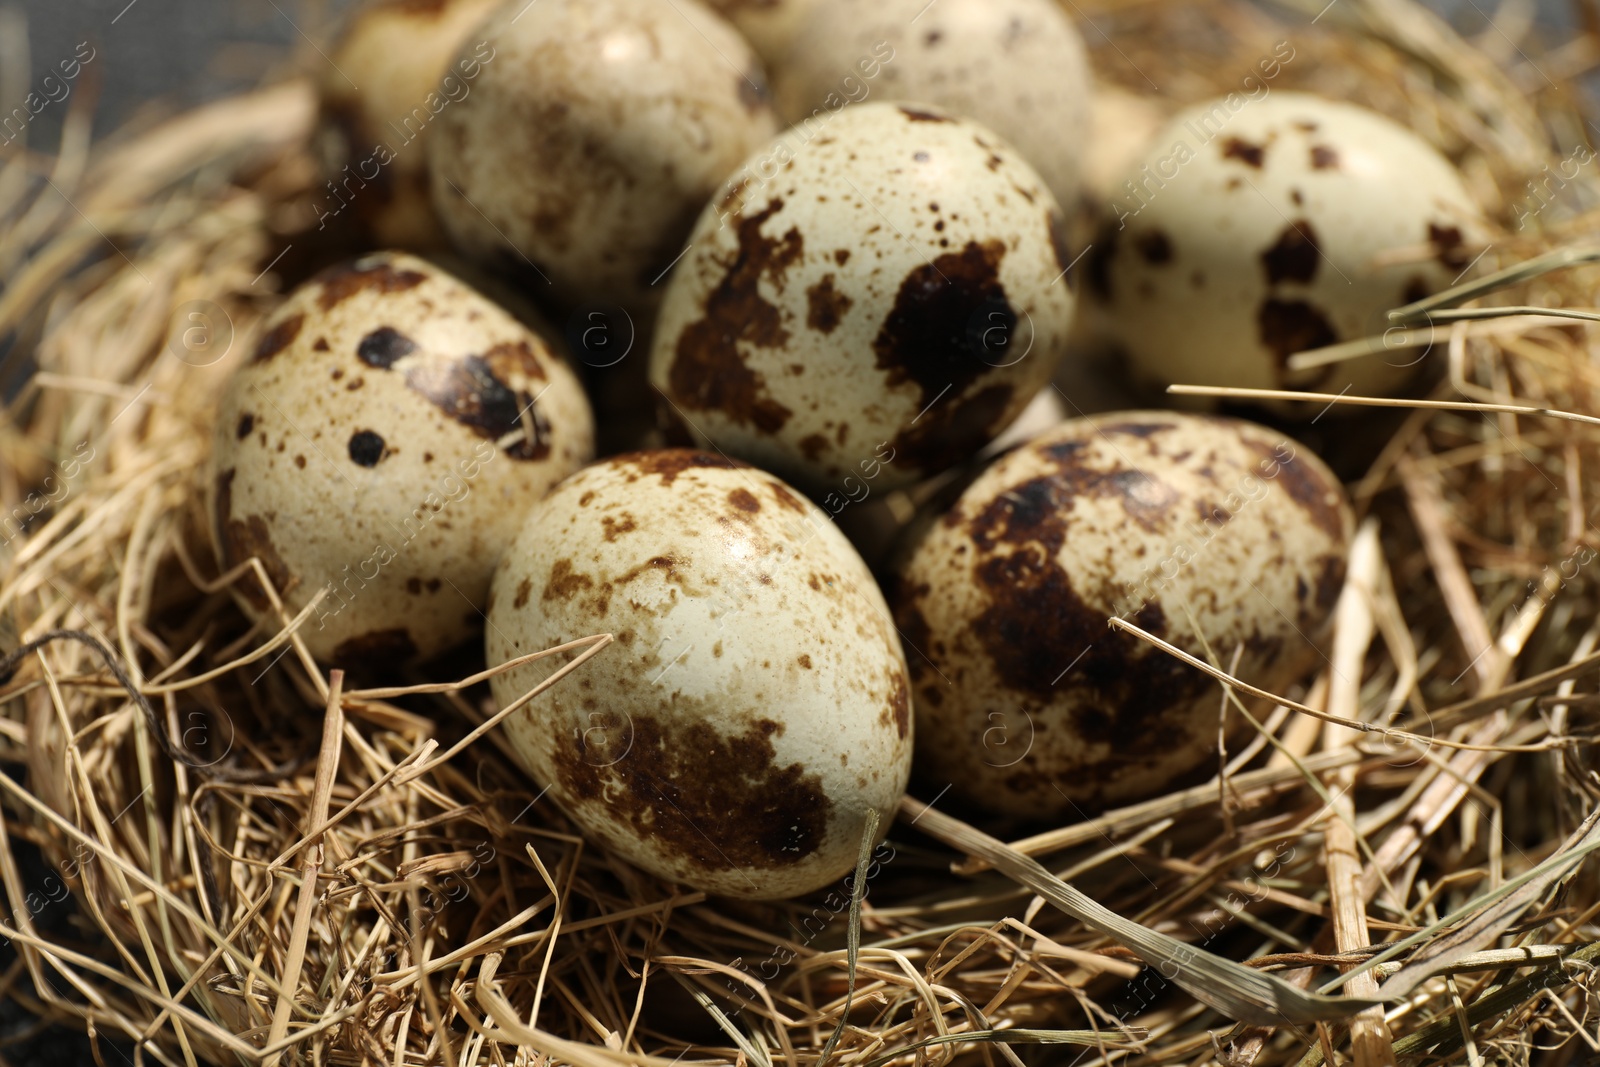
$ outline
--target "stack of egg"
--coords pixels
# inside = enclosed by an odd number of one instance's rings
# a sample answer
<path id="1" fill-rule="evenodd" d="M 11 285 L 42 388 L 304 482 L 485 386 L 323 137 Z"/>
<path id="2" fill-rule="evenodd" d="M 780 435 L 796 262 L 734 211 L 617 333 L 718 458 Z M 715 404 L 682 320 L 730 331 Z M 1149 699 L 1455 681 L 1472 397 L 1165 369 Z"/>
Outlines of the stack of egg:
<path id="1" fill-rule="evenodd" d="M 1082 380 L 1092 345 L 1118 353 L 1132 381 L 1402 389 L 1410 369 L 1376 356 L 1309 379 L 1288 369 L 1291 354 L 1381 331 L 1383 311 L 1444 287 L 1469 263 L 1480 223 L 1454 169 L 1415 135 L 1361 109 L 1280 89 L 1205 103 L 1173 118 L 1108 197 L 1083 43 L 1053 0 L 721 0 L 721 15 L 695 0 L 378 0 L 352 17 L 324 94 L 335 189 L 376 251 L 323 272 L 285 301 L 231 387 L 217 420 L 209 509 L 221 564 L 258 563 L 278 597 L 258 587 L 240 605 L 260 620 L 302 613 L 306 647 L 334 667 L 392 671 L 480 637 L 492 666 L 596 632 L 616 635 L 603 654 L 503 723 L 528 771 L 592 839 L 652 872 L 718 893 L 767 899 L 814 890 L 850 870 L 871 812 L 886 827 L 910 776 L 1000 814 L 1056 819 L 1169 789 L 1215 759 L 1220 691 L 1204 674 L 1129 632 L 1115 618 L 1271 690 L 1302 681 L 1341 581 L 1352 519 L 1338 481 L 1306 446 L 1263 426 L 1206 413 L 1146 410 L 1063 419 L 1055 381 Z M 873 571 L 844 531 L 843 514 L 914 496 L 926 503 Z M 505 707 L 566 662 L 553 656 L 496 675 L 493 696 Z M 1033 419 L 997 457 L 991 444 L 1033 404 Z M 478 289 L 517 293 L 515 316 Z"/>

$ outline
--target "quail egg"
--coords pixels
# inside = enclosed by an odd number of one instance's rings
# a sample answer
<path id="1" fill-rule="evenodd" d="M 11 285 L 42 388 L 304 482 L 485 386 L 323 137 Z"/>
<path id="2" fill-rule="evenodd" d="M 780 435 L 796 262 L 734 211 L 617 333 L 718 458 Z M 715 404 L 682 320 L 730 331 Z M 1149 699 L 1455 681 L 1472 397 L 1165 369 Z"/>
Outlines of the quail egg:
<path id="1" fill-rule="evenodd" d="M 1352 519 L 1339 482 L 1305 446 L 1263 427 L 1230 418 L 1138 410 L 1064 421 L 995 461 L 946 511 L 924 515 L 894 563 L 890 597 L 914 681 L 919 774 L 992 811 L 1031 817 L 1069 816 L 1166 791 L 1215 759 L 1222 691 L 1210 676 L 1110 624 L 1119 617 L 1204 660 L 1211 652 L 1245 681 L 1279 693 L 1320 660 L 1316 643 L 1341 588 Z"/>
<path id="2" fill-rule="evenodd" d="M 494 564 L 530 505 L 592 455 L 592 418 L 576 376 L 539 338 L 490 301 L 428 262 L 406 254 L 380 253 L 330 269 L 299 288 L 265 323 L 265 333 L 224 391 L 212 444 L 208 503 L 214 546 L 224 571 L 257 558 L 292 615 L 322 597 L 298 632 L 314 656 L 338 666 L 429 657 L 470 637 L 480 625 Z M 272 622 L 271 601 L 254 574 L 234 582 L 234 593 L 251 616 Z"/>
<path id="3" fill-rule="evenodd" d="M 429 201 L 426 135 L 438 114 L 469 96 L 485 62 L 493 62 L 493 49 L 483 41 L 468 38 L 504 0 L 440 0 L 419 5 L 415 0 L 378 0 L 355 9 L 331 52 L 319 87 L 330 167 L 328 179 L 316 198 L 319 229 L 348 212 L 363 222 L 379 246 L 427 249 L 443 246 L 446 240 Z"/>
<path id="4" fill-rule="evenodd" d="M 822 494 L 870 470 L 874 491 L 908 485 L 971 457 L 1019 415 L 1060 361 L 1074 302 L 1064 275 L 1070 261 L 1055 200 L 1032 169 L 992 131 L 924 105 L 873 104 L 844 109 L 815 137 L 793 129 L 746 163 L 698 220 L 689 250 L 669 281 L 651 351 L 651 382 L 691 434 Z"/>
<path id="5" fill-rule="evenodd" d="M 1178 115 L 1158 134 L 1143 162 L 1115 193 L 1113 216 L 1089 254 L 1086 289 L 1098 330 L 1124 351 L 1136 375 L 1151 382 L 1384 394 L 1405 384 L 1421 350 L 1403 349 L 1294 373 L 1286 365 L 1291 354 L 1385 332 L 1387 311 L 1442 289 L 1466 271 L 1482 249 L 1480 216 L 1458 173 L 1446 159 L 1411 131 L 1360 107 L 1281 90 L 1256 101 L 1237 95 L 1199 105 Z"/>
<path id="6" fill-rule="evenodd" d="M 865 565 L 822 512 L 776 477 L 714 454 L 671 448 L 612 457 L 572 475 L 531 511 L 495 575 L 486 638 L 491 665 L 594 633 L 614 633 L 616 642 L 504 723 L 509 739 L 531 773 L 592 840 L 654 874 L 721 895 L 761 899 L 794 896 L 839 878 L 854 867 L 869 811 L 877 811 L 886 830 L 907 780 L 913 743 L 906 666 L 883 599 Z M 557 667 L 542 659 L 494 677 L 493 693 L 503 708 Z"/>
<path id="7" fill-rule="evenodd" d="M 781 117 L 792 123 L 824 124 L 834 108 L 830 101 L 923 101 L 980 122 L 1002 136 L 1036 169 L 1064 208 L 1075 211 L 1091 120 L 1091 80 L 1086 48 L 1064 9 L 1051 0 L 833 0 L 813 0 L 795 22 L 790 41 L 770 68 L 774 97 Z"/>
<path id="8" fill-rule="evenodd" d="M 678 257 L 695 216 L 729 171 L 777 130 L 761 66 L 737 32 L 696 0 L 542 0 L 535 4 L 508 4 L 483 31 L 496 56 L 483 70 L 470 96 L 442 112 L 429 148 L 433 200 L 453 241 L 467 254 L 525 274 L 533 290 L 565 303 L 611 303 L 634 308 L 653 307 L 659 290 L 652 288 Z"/>

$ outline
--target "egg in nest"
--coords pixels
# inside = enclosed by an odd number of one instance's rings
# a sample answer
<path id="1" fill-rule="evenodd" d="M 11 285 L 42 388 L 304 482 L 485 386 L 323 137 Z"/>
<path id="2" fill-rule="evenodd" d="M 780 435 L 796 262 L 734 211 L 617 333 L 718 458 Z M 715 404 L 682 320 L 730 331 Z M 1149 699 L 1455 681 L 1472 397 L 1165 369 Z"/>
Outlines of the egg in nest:
<path id="1" fill-rule="evenodd" d="M 906 486 L 970 458 L 1014 420 L 1045 383 L 1063 354 L 1074 303 L 1065 275 L 1070 259 L 1056 202 L 1035 171 L 991 130 L 924 105 L 871 103 L 842 110 L 818 133 L 792 129 L 736 172 L 723 196 L 707 206 L 669 283 L 651 349 L 650 379 L 687 432 L 821 494 L 869 468 L 877 488 Z"/>
<path id="2" fill-rule="evenodd" d="M 1322 659 L 1318 647 L 1342 583 L 1352 518 L 1339 482 L 1306 447 L 1262 426 L 1220 417 L 1149 411 L 1112 413 L 1060 423 L 998 459 L 947 508 L 923 515 L 898 556 L 890 596 L 914 680 L 919 774 L 990 810 L 1031 817 L 1067 816 L 1164 792 L 1215 758 L 1222 690 L 1210 676 L 1109 623 L 1116 616 L 1204 660 L 1208 649 L 1243 680 L 1278 693 Z"/>
<path id="3" fill-rule="evenodd" d="M 231 378 L 220 403 L 207 482 L 213 544 L 224 571 L 257 558 L 292 615 L 323 596 L 299 632 L 314 656 L 338 666 L 428 657 L 470 637 L 479 626 L 494 564 L 529 506 L 592 455 L 592 418 L 576 376 L 538 337 L 489 300 L 426 261 L 405 254 L 381 253 L 330 269 L 297 289 L 266 322 L 261 340 Z M 243 575 L 231 588 L 250 616 L 271 621 L 271 601 L 254 575 Z"/>
<path id="4" fill-rule="evenodd" d="M 495 576 L 485 642 L 491 665 L 596 633 L 614 633 L 616 641 L 506 722 L 503 729 L 530 772 L 590 838 L 633 863 L 666 878 L 718 894 L 760 899 L 787 897 L 822 887 L 853 868 L 871 811 L 885 833 L 907 780 L 913 741 L 906 667 L 886 605 L 866 566 L 822 511 L 774 476 L 715 454 L 671 448 L 611 457 L 572 475 L 531 511 Z M 558 664 L 541 659 L 494 677 L 492 691 L 503 708 L 551 674 Z"/>
<path id="5" fill-rule="evenodd" d="M 1403 386 L 1425 351 L 1408 347 L 1305 371 L 1292 372 L 1286 362 L 1296 352 L 1386 333 L 1387 311 L 1443 289 L 1465 273 L 1484 247 L 1482 219 L 1456 168 L 1416 134 L 1362 107 L 1280 90 L 1262 99 L 1210 101 L 1178 114 L 1154 139 L 1146 157 L 1115 191 L 1110 219 L 1087 258 L 1085 295 L 1096 329 L 1124 354 L 1136 375 L 1150 382 L 1383 394 Z"/>

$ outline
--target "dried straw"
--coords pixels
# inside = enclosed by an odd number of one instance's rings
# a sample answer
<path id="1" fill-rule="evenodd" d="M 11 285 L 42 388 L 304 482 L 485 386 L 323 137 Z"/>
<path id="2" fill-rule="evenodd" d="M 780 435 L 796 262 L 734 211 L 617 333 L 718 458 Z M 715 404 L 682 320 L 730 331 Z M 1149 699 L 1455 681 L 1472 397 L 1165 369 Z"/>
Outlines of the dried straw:
<path id="1" fill-rule="evenodd" d="M 1558 1063 L 1595 1044 L 1592 987 L 1599 944 L 1593 752 L 1600 639 L 1589 484 L 1600 465 L 1595 329 L 1597 180 L 1584 171 L 1523 230 L 1497 234 L 1474 283 L 1399 311 L 1390 337 L 1298 357 L 1323 366 L 1387 343 L 1428 344 L 1437 375 L 1412 398 L 1307 397 L 1369 411 L 1304 429 L 1326 447 L 1381 432 L 1388 440 L 1351 488 L 1364 521 L 1324 666 L 1287 693 L 1264 693 L 1230 674 L 1231 648 L 1189 657 L 1218 679 L 1224 714 L 1255 723 L 1255 738 L 1208 782 L 1065 826 L 971 825 L 909 798 L 886 846 L 865 853 L 850 887 L 776 905 L 718 901 L 652 879 L 588 845 L 508 758 L 482 673 L 464 663 L 459 680 L 409 675 L 362 688 L 323 674 L 296 634 L 311 610 L 252 627 L 227 592 L 239 582 L 275 594 L 257 561 L 221 574 L 204 538 L 196 483 L 219 385 L 287 287 L 323 259 L 353 251 L 314 235 L 313 95 L 293 81 L 189 113 L 90 151 L 86 102 L 74 102 L 57 156 L 15 149 L 0 159 L 0 331 L 13 339 L 5 373 L 22 384 L 0 427 L 0 760 L 0 883 L 10 908 L 0 927 L 21 961 L 0 987 L 40 1015 L 120 1038 L 157 1063 L 605 1065 L 1007 1062 L 1066 1055 L 1088 1062 L 1273 1064 L 1507 1058 L 1559 1046 Z M 1282 39 L 1297 51 L 1273 85 L 1352 99 L 1409 122 L 1454 157 L 1495 217 L 1511 223 L 1532 179 L 1587 127 L 1572 80 L 1600 59 L 1600 24 L 1550 54 L 1512 32 L 1467 43 L 1410 0 L 1101 2 L 1074 4 L 1102 79 L 1163 109 L 1231 90 Z M 553 651 L 567 676 L 607 646 L 598 634 Z M 52 885 L 70 887 L 77 925 L 44 922 Z M 30 885 L 19 856 L 41 848 L 55 881 Z"/>

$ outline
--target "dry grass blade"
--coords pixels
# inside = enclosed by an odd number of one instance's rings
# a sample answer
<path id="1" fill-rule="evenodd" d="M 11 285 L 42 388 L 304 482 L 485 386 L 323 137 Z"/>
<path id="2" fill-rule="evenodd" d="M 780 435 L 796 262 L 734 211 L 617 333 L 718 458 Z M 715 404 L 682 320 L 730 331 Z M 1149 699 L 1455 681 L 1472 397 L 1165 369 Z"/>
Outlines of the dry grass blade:
<path id="1" fill-rule="evenodd" d="M 999 841 L 908 796 L 902 803 L 901 814 L 924 832 L 961 851 L 981 858 L 1001 873 L 1018 881 L 1079 921 L 1123 945 L 1198 1000 L 1227 1017 L 1259 1025 L 1272 1025 L 1286 1021 L 1299 1024 L 1346 1018 L 1357 1011 L 1382 1002 L 1372 999 L 1326 996 L 1308 993 L 1268 974 L 1245 967 L 1116 915 L 1053 875 L 1031 858 L 1021 855 Z"/>
<path id="2" fill-rule="evenodd" d="M 1163 667 L 1219 682 L 1228 755 L 1209 782 L 1175 781 L 1160 796 L 1054 823 L 953 820 L 913 805 L 845 882 L 792 902 L 717 901 L 646 875 L 587 841 L 509 755 L 504 717 L 540 714 L 548 685 L 498 708 L 476 650 L 396 676 L 330 679 L 299 636 L 316 608 L 289 615 L 259 558 L 225 569 L 211 554 L 201 487 L 219 389 L 292 287 L 326 264 L 367 250 L 345 214 L 317 229 L 328 202 L 311 80 L 290 80 L 91 145 L 89 93 L 76 94 L 58 153 L 14 141 L 0 160 L 0 326 L 11 384 L 0 429 L 0 651 L 17 670 L 0 692 L 0 892 L 17 961 L 0 990 L 49 1019 L 132 1042 L 145 1062 L 588 1067 L 941 1067 L 1083 1055 L 1083 1062 L 1276 1067 L 1383 1053 L 1362 1028 L 1338 1020 L 1367 999 L 1316 998 L 1366 975 L 1409 993 L 1381 1011 L 1398 1057 L 1502 1062 L 1576 1062 L 1600 1012 L 1600 882 L 1586 829 L 1600 799 L 1600 572 L 1600 325 L 1596 321 L 1600 171 L 1585 165 L 1569 181 L 1559 148 L 1595 123 L 1577 76 L 1600 59 L 1600 16 L 1546 52 L 1511 3 L 1473 43 L 1413 1 L 1074 0 L 1102 92 L 1157 115 L 1234 92 L 1275 55 L 1271 87 L 1356 101 L 1410 125 L 1455 160 L 1488 213 L 1489 248 L 1458 285 L 1397 310 L 1384 337 L 1345 339 L 1288 360 L 1305 391 L 1175 389 L 1250 404 L 1272 397 L 1316 405 L 1284 430 L 1355 476 L 1359 514 L 1369 520 L 1326 660 L 1269 694 L 1226 669 L 1235 651 L 1139 638 Z M 1438 374 L 1417 399 L 1336 394 L 1339 359 L 1384 357 L 1398 347 Z M 568 687 L 617 650 L 599 633 L 533 654 Z M 196 360 L 182 341 L 196 301 L 234 335 L 222 360 Z M 23 35 L 0 32 L 0 79 L 24 93 Z M 272 622 L 255 627 L 233 600 L 247 591 L 272 605 Z M 1223 1031 L 1217 1008 L 1271 1025 Z M 1296 623 L 1320 646 L 1320 608 Z M 1509 923 L 1505 942 L 1460 955 Z"/>

